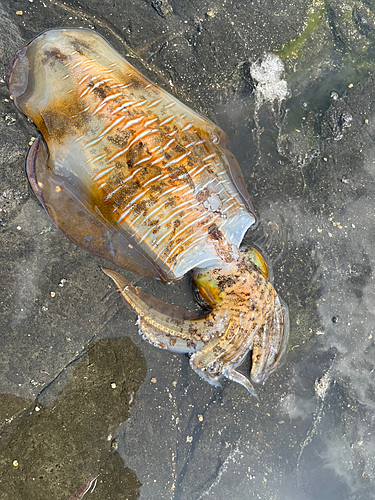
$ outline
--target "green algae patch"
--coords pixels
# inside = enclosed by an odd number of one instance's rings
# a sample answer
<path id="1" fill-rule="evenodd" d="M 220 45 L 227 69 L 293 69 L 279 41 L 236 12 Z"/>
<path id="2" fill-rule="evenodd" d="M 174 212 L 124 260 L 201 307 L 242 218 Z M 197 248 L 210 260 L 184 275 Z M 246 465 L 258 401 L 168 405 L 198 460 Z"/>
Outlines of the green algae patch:
<path id="1" fill-rule="evenodd" d="M 375 19 L 374 6 L 361 1 L 343 3 L 338 0 L 314 0 L 309 8 L 305 27 L 300 35 L 286 44 L 276 53 L 285 64 L 285 75 L 290 91 L 290 97 L 287 103 L 288 114 L 282 125 L 281 138 L 285 144 L 285 137 L 290 142 L 302 142 L 296 135 L 302 133 L 310 137 L 306 144 L 306 157 L 313 155 L 317 147 L 317 138 L 320 132 L 320 121 L 334 100 L 340 97 L 375 70 Z M 311 122 L 311 113 L 317 117 L 315 125 L 307 131 L 307 122 Z M 295 136 L 288 138 L 291 133 Z"/>
<path id="2" fill-rule="evenodd" d="M 93 499 L 132 499 L 138 497 L 139 481 L 133 472 L 125 467 L 116 450 L 116 428 L 129 417 L 130 408 L 134 403 L 135 394 L 146 375 L 146 364 L 135 344 L 128 338 L 100 340 L 89 347 L 87 353 L 73 370 L 73 376 L 51 408 L 8 395 L 0 395 L 1 418 L 0 449 L 0 488 L 2 500 L 47 500 L 80 499 L 86 488 L 96 488 L 89 496 Z"/>
<path id="3" fill-rule="evenodd" d="M 276 54 L 283 60 L 293 59 L 297 58 L 300 52 L 306 44 L 307 42 L 320 27 L 326 15 L 326 11 L 325 8 L 322 8 L 316 12 L 312 13 L 308 13 L 307 21 L 306 26 L 304 30 L 299 37 L 290 41 L 279 50 Z"/>
<path id="4" fill-rule="evenodd" d="M 338 0 L 320 1 L 313 2 L 307 14 L 307 20 L 304 31 L 297 37 L 286 44 L 276 53 L 286 65 L 286 69 L 289 74 L 288 83 L 299 82 L 299 87 L 306 85 L 310 86 L 319 79 L 330 80 L 330 73 L 339 75 L 336 80 L 349 84 L 358 82 L 370 72 L 374 70 L 375 32 L 375 16 L 373 7 L 369 7 L 363 2 L 349 2 L 344 5 Z"/>

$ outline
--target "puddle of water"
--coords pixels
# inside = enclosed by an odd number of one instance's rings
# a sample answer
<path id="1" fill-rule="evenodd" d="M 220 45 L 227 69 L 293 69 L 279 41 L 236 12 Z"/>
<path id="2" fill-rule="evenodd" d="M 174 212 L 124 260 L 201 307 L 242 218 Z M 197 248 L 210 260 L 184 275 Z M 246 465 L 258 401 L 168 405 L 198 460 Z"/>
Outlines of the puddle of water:
<path id="1" fill-rule="evenodd" d="M 91 498 L 137 498 L 140 484 L 133 472 L 125 467 L 117 451 L 116 428 L 128 418 L 130 408 L 134 403 L 137 391 L 145 376 L 146 366 L 141 354 L 129 338 L 116 339 L 103 339 L 90 346 L 87 353 L 74 367 L 71 378 L 51 407 L 11 395 L 0 395 L 1 409 L 0 483 L 1 499 L 54 499 L 59 500 L 63 498 L 80 499 L 87 488 L 92 489 Z"/>

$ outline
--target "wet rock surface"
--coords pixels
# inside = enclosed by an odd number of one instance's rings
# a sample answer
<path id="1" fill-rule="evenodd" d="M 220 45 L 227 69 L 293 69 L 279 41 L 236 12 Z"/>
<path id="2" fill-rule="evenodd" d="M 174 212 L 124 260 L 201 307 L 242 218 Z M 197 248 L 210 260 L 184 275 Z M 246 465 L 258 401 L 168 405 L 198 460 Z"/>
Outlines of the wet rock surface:
<path id="1" fill-rule="evenodd" d="M 128 498 L 138 494 L 145 499 L 276 498 L 301 499 L 372 498 L 375 473 L 373 427 L 374 391 L 374 294 L 373 273 L 375 228 L 374 189 L 375 160 L 374 29 L 375 12 L 371 2 L 180 2 L 174 1 L 74 2 L 18 0 L 0 3 L 0 217 L 1 221 L 0 362 L 1 442 L 0 473 L 8 498 L 27 500 L 38 490 L 38 499 L 67 498 L 98 473 L 93 464 L 99 456 L 103 465 L 92 498 L 122 498 L 124 483 L 129 485 Z M 260 224 L 245 239 L 258 244 L 273 262 L 275 286 L 290 308 L 291 332 L 285 363 L 257 390 L 261 403 L 251 400 L 243 388 L 227 381 L 222 391 L 204 383 L 188 367 L 188 358 L 155 349 L 138 337 L 135 316 L 125 308 L 99 267 L 107 263 L 74 247 L 54 227 L 29 188 L 24 169 L 26 153 L 37 130 L 14 108 L 5 85 L 5 71 L 14 52 L 45 29 L 66 26 L 95 28 L 144 73 L 198 111 L 204 112 L 229 134 L 229 147 L 240 163 Z M 124 272 L 133 283 L 167 301 L 193 307 L 188 279 L 169 286 Z M 253 72 L 273 51 L 285 65 L 285 72 L 276 75 L 280 64 L 270 65 L 270 82 L 286 82 L 288 93 L 265 93 Z M 124 384 L 133 384 L 133 392 L 146 376 L 133 402 L 126 391 L 112 399 L 117 388 L 88 392 L 81 379 L 87 376 L 93 384 L 111 384 L 119 370 Z M 57 477 L 49 470 L 66 459 L 72 444 L 84 442 L 76 451 L 74 469 L 60 469 Z M 39 461 L 33 463 L 32 439 L 39 433 L 46 446 Z M 90 379 L 88 359 L 95 354 L 98 360 L 96 377 Z M 113 454 L 107 436 L 117 431 L 117 454 Z M 56 412 L 70 424 L 64 433 L 56 422 Z M 64 434 L 64 446 L 57 446 L 55 430 Z M 100 413 L 95 428 L 87 411 Z M 148 364 L 145 376 L 142 355 Z"/>
<path id="2" fill-rule="evenodd" d="M 74 367 L 71 378 L 51 408 L 39 403 L 43 398 L 41 393 L 35 402 L 5 394 L 0 396 L 2 410 L 1 421 L 0 465 L 0 490 L 2 499 L 27 498 L 31 500 L 73 498 L 83 498 L 73 495 L 88 483 L 97 482 L 90 497 L 100 499 L 137 498 L 140 484 L 133 472 L 125 468 L 117 451 L 116 429 L 120 423 L 127 419 L 137 391 L 145 375 L 146 367 L 142 356 L 129 338 L 100 340 L 88 348 L 88 352 Z"/>

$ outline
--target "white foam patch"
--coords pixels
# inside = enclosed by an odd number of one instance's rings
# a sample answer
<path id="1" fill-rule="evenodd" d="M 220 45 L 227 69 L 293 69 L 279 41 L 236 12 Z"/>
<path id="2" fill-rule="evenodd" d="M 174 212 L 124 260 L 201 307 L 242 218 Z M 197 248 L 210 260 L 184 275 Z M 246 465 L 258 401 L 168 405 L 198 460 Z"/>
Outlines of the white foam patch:
<path id="1" fill-rule="evenodd" d="M 255 93 L 256 104 L 258 108 L 265 102 L 273 103 L 276 101 L 279 103 L 284 100 L 285 100 L 288 95 L 288 88 L 286 80 L 281 78 L 284 71 L 284 65 L 280 58 L 273 54 L 266 54 L 263 58 L 258 60 L 251 64 L 250 70 L 251 78 L 256 82 Z"/>

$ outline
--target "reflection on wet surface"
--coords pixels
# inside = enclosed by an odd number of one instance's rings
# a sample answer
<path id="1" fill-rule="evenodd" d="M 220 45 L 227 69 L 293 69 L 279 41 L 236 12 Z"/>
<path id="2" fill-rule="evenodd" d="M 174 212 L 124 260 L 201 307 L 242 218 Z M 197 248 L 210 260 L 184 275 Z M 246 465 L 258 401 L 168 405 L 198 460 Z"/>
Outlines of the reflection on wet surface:
<path id="1" fill-rule="evenodd" d="M 124 403 L 106 406 L 113 436 L 118 425 L 118 452 L 122 459 L 116 467 L 129 467 L 143 485 L 138 491 L 142 499 L 284 498 L 293 499 L 373 498 L 374 462 L 373 416 L 374 406 L 374 216 L 375 102 L 373 73 L 374 8 L 372 2 L 357 1 L 347 4 L 332 0 L 323 3 L 293 2 L 264 3 L 261 9 L 247 3 L 203 6 L 201 2 L 163 2 L 165 9 L 158 12 L 150 2 L 129 2 L 126 12 L 114 3 L 110 15 L 103 6 L 82 1 L 86 22 L 74 2 L 52 2 L 48 10 L 36 1 L 9 4 L 10 17 L 0 17 L 7 28 L 0 37 L 10 39 L 8 58 L 31 37 L 51 26 L 90 26 L 98 18 L 96 28 L 124 53 L 137 54 L 133 62 L 195 108 L 206 112 L 231 137 L 228 145 L 240 163 L 260 224 L 247 238 L 249 242 L 257 242 L 273 263 L 275 288 L 290 306 L 291 332 L 285 364 L 258 391 L 260 403 L 251 400 L 243 387 L 227 383 L 221 391 L 207 385 L 188 369 L 188 359 L 154 349 L 138 337 L 134 316 L 126 310 L 98 271 L 102 262 L 77 251 L 57 234 L 34 198 L 29 197 L 23 167 L 27 145 L 36 130 L 15 112 L 4 85 L 0 84 L 2 116 L 16 116 L 16 122 L 5 118 L 0 123 L 4 141 L 0 150 L 2 206 L 2 269 L 1 392 L 7 394 L 9 411 L 1 421 L 20 415 L 2 426 L 5 431 L 17 423 L 17 435 L 25 437 L 37 416 L 30 402 L 71 360 L 82 353 L 82 346 L 92 338 L 128 336 L 141 350 L 149 368 L 129 417 L 110 412 L 122 411 Z M 251 64 L 264 53 L 277 52 L 286 66 L 283 78 L 289 89 L 288 99 L 276 104 L 265 103 L 256 110 Z M 144 279 L 139 282 L 146 292 L 187 307 L 192 295 L 185 280 L 169 287 Z M 69 496 L 97 473 L 95 467 L 77 467 Z M 23 462 L 5 444 L 0 473 L 14 469 L 13 461 Z M 83 449 L 92 451 L 96 436 L 108 436 L 108 429 L 90 433 Z M 40 411 L 49 430 L 53 422 L 51 406 Z M 83 396 L 81 391 L 68 405 L 70 411 Z M 55 466 L 64 458 L 57 454 L 49 459 Z M 83 452 L 76 452 L 77 464 L 83 464 Z M 86 497 L 98 496 L 100 475 L 95 490 Z M 133 49 L 126 49 L 119 40 L 124 39 Z M 81 439 L 71 423 L 72 435 Z M 20 500 L 30 498 L 18 490 Z M 109 457 L 109 446 L 107 441 L 103 449 Z M 108 481 L 119 492 L 119 483 Z M 68 384 L 77 383 L 75 374 Z"/>

